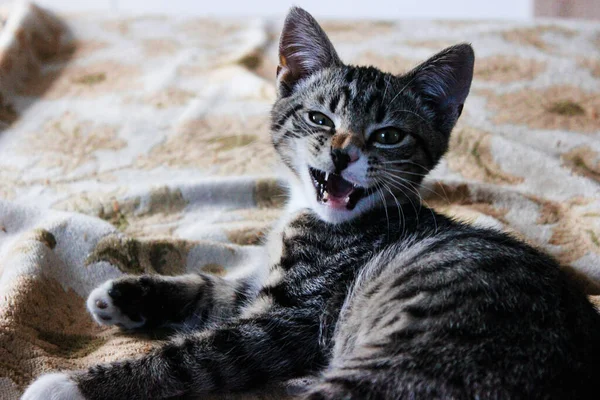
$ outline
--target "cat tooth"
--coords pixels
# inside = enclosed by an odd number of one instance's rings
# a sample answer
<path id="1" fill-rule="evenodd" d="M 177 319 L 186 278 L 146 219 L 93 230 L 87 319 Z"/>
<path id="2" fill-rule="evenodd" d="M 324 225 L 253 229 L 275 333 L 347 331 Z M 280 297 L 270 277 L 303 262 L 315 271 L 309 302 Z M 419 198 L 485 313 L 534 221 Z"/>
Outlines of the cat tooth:
<path id="1" fill-rule="evenodd" d="M 345 204 L 348 204 L 350 201 L 350 197 L 349 196 L 344 199 Z"/>
<path id="2" fill-rule="evenodd" d="M 329 176 L 329 172 L 326 172 L 325 175 L 325 181 L 327 181 Z"/>
<path id="3" fill-rule="evenodd" d="M 328 192 L 325 192 L 322 197 L 322 201 L 325 202 L 329 201 L 328 200 L 329 194 Z"/>

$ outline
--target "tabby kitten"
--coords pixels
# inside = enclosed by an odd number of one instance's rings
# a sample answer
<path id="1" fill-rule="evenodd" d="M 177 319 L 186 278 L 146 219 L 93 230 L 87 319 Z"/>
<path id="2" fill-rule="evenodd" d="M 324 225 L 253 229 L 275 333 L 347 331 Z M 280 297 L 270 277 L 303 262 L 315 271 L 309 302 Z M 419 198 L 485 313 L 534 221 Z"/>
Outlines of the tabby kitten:
<path id="1" fill-rule="evenodd" d="M 278 96 L 272 112 L 272 142 L 289 173 L 290 201 L 285 218 L 275 227 L 266 246 L 271 257 L 267 267 L 247 277 L 230 280 L 203 274 L 176 277 L 131 276 L 107 282 L 92 292 L 87 303 L 92 316 L 101 324 L 116 324 L 131 330 L 147 330 L 162 326 L 176 327 L 180 333 L 164 346 L 140 358 L 96 366 L 84 371 L 42 375 L 25 393 L 23 399 L 159 399 L 244 391 L 299 377 L 317 376 L 300 395 L 309 399 L 483 399 L 588 398 L 600 368 L 600 318 L 583 294 L 574 289 L 553 259 L 503 233 L 455 222 L 417 203 L 417 187 L 447 149 L 450 132 L 457 121 L 470 88 L 475 58 L 471 46 L 462 44 L 444 50 L 405 75 L 395 76 L 373 68 L 344 65 L 318 23 L 307 12 L 294 7 L 286 18 L 280 43 L 280 58 L 277 74 Z"/>

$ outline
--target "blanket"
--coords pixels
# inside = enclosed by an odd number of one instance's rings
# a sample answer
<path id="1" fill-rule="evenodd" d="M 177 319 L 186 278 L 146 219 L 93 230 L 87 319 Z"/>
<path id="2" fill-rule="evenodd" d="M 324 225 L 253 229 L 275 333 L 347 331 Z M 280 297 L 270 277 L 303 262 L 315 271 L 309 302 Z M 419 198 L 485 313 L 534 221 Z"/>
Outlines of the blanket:
<path id="1" fill-rule="evenodd" d="M 277 41 L 282 19 L 224 19 L 163 16 L 117 16 L 93 13 L 58 15 L 24 1 L 0 9 L 0 399 L 15 399 L 35 376 L 54 370 L 71 370 L 142 354 L 161 343 L 152 337 L 124 335 L 116 328 L 99 327 L 85 311 L 85 298 L 98 283 L 128 273 L 155 273 L 172 275 L 199 270 L 223 276 L 254 267 L 261 258 L 261 241 L 272 222 L 280 215 L 286 197 L 278 179 L 276 157 L 270 145 L 268 113 L 274 99 Z M 330 20 L 322 25 L 347 63 L 374 65 L 391 73 L 403 73 L 445 46 L 465 41 L 473 43 L 477 56 L 474 84 L 460 121 L 452 135 L 449 153 L 427 179 L 422 192 L 423 201 L 440 212 L 468 222 L 501 228 L 552 254 L 591 297 L 600 293 L 600 32 L 598 23 L 549 20 L 526 22 L 470 21 L 368 21 Z"/>

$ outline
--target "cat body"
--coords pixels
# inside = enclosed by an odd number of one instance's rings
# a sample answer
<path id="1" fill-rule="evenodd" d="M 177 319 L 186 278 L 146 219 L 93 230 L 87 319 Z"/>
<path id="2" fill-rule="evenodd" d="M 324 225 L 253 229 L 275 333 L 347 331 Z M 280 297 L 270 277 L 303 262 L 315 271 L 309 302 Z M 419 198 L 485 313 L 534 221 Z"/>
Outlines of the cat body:
<path id="1" fill-rule="evenodd" d="M 370 67 L 347 66 L 341 62 L 325 33 L 308 13 L 295 7 L 287 17 L 280 44 L 280 60 L 277 77 L 279 95 L 272 112 L 272 142 L 290 178 L 290 203 L 284 217 L 271 231 L 265 248 L 270 260 L 250 275 L 225 279 L 201 273 L 176 277 L 130 276 L 107 282 L 92 292 L 86 305 L 97 322 L 140 331 L 169 325 L 181 332 L 163 346 L 140 358 L 101 365 L 82 371 L 44 375 L 29 387 L 22 399 L 139 399 L 200 398 L 216 393 L 248 391 L 306 376 L 315 377 L 297 396 L 312 399 L 476 399 L 591 398 L 600 361 L 600 317 L 584 295 L 568 281 L 557 263 L 550 257 L 504 233 L 456 222 L 419 203 L 418 188 L 425 174 L 434 167 L 447 149 L 450 131 L 460 115 L 472 79 L 474 56 L 470 45 L 449 47 L 403 76 L 394 76 Z"/>

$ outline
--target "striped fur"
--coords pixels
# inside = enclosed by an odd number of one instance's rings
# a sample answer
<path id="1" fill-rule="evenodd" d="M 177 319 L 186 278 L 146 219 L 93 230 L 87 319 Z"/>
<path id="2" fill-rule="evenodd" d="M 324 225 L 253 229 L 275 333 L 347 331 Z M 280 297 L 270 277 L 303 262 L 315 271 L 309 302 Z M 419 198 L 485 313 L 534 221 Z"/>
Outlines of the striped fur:
<path id="1" fill-rule="evenodd" d="M 161 348 L 141 358 L 104 365 L 66 375 L 48 375 L 25 393 L 25 400 L 45 398 L 38 393 L 63 393 L 56 398 L 99 399 L 142 399 L 195 398 L 217 393 L 251 390 L 305 376 L 314 377 L 297 396 L 309 399 L 532 399 L 589 398 L 600 363 L 600 318 L 583 294 L 573 287 L 552 258 L 501 232 L 464 225 L 440 215 L 420 204 L 417 190 L 422 179 L 446 151 L 450 131 L 459 117 L 472 75 L 472 50 L 466 45 L 449 48 L 402 77 L 385 74 L 373 68 L 343 65 L 317 23 L 304 11 L 293 8 L 284 28 L 278 99 L 273 108 L 272 140 L 290 174 L 290 205 L 285 217 L 272 231 L 266 246 L 271 262 L 251 277 L 229 280 L 203 275 L 172 278 L 154 276 L 127 277 L 98 288 L 87 303 L 96 319 L 110 325 L 106 311 L 115 309 L 138 330 L 173 325 L 181 332 Z M 359 137 L 359 158 L 341 172 L 368 190 L 353 210 L 331 212 L 316 202 L 314 188 L 307 178 L 309 166 L 332 172 L 331 144 L 338 133 Z M 392 125 L 406 134 L 396 147 L 376 147 L 369 138 L 376 128 Z M 310 125 L 305 115 L 316 110 L 330 117 L 334 127 Z M 312 40 L 315 54 L 306 43 L 285 43 L 285 40 Z"/>

